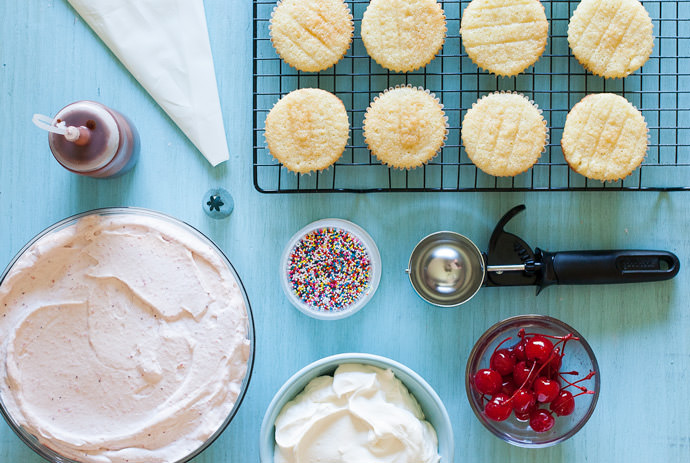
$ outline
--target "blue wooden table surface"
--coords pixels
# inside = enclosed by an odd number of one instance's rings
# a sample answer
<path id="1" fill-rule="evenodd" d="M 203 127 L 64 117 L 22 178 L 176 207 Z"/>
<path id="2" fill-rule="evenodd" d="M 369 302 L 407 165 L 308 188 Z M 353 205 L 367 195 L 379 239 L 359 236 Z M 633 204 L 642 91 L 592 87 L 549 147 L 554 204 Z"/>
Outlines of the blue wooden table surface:
<path id="1" fill-rule="evenodd" d="M 690 455 L 690 318 L 688 304 L 690 297 L 690 193 L 644 192 L 430 193 L 267 195 L 256 192 L 252 184 L 252 6 L 250 1 L 205 0 L 206 10 L 231 160 L 213 169 L 64 0 L 0 2 L 0 206 L 0 266 L 6 265 L 25 243 L 44 228 L 69 215 L 105 206 L 139 206 L 164 212 L 194 225 L 216 242 L 233 262 L 249 294 L 256 325 L 256 360 L 250 387 L 237 416 L 218 440 L 196 459 L 195 463 L 258 462 L 258 430 L 267 405 L 282 383 L 302 366 L 330 354 L 353 351 L 381 354 L 403 363 L 422 375 L 442 397 L 454 426 L 457 461 L 686 461 Z M 489 326 L 506 317 L 528 313 L 549 314 L 575 327 L 587 338 L 597 355 L 603 385 L 597 409 L 587 425 L 570 440 L 546 450 L 527 450 L 506 445 L 483 428 L 470 409 L 464 390 L 464 367 L 473 342 Z M 426 304 L 413 291 L 404 272 L 412 247 L 426 234 L 443 229 L 461 231 L 485 250 L 494 225 L 506 210 L 523 202 L 528 208 L 510 227 L 530 244 L 550 250 L 624 248 L 663 249 L 677 253 L 684 268 L 673 281 L 620 286 L 550 287 L 537 297 L 533 288 L 486 288 L 460 308 L 442 309 Z M 332 322 L 315 320 L 300 313 L 287 302 L 278 283 L 278 258 L 289 237 L 306 223 L 325 217 L 342 217 L 363 226 L 378 244 L 383 262 L 381 286 L 369 305 L 352 317 Z M 46 135 L 30 123 L 33 112 L 52 114 L 65 105 L 80 99 L 94 99 L 121 111 L 133 120 L 141 135 L 141 158 L 133 171 L 118 179 L 98 180 L 75 176 L 58 165 L 49 152 Z M 202 194 L 219 185 L 231 191 L 236 207 L 229 219 L 213 220 L 202 212 Z M 0 423 L 0 462 L 41 462 L 4 423 Z"/>

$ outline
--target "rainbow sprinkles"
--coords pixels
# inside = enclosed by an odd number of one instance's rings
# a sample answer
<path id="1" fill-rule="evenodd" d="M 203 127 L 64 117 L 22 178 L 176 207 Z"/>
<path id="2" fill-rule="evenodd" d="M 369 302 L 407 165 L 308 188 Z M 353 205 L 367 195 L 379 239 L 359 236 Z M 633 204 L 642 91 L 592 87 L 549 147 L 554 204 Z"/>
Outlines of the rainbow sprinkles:
<path id="1" fill-rule="evenodd" d="M 371 258 L 365 246 L 359 238 L 345 230 L 332 227 L 320 227 L 304 235 L 291 250 L 287 263 L 287 269 L 290 286 L 298 298 L 313 310 L 324 311 L 338 311 L 346 309 L 359 300 L 371 282 L 372 268 Z"/>

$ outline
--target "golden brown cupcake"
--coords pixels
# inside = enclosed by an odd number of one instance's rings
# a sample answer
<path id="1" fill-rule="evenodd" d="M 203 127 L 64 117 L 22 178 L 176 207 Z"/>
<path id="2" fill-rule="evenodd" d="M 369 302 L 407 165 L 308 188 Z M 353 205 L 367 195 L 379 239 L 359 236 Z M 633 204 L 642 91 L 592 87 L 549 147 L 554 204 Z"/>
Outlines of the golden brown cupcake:
<path id="1" fill-rule="evenodd" d="M 526 171 L 537 162 L 547 143 L 548 129 L 541 112 L 536 105 L 521 94 L 506 92 L 496 92 L 480 98 L 467 112 L 462 123 L 461 136 L 463 145 L 468 156 L 475 165 L 485 173 L 495 176 L 514 176 Z"/>
<path id="2" fill-rule="evenodd" d="M 644 117 L 629 101 L 619 95 L 608 93 L 587 95 L 572 108 L 568 114 L 562 135 L 561 144 L 565 159 L 573 170 L 589 178 L 604 181 L 615 181 L 630 175 L 643 161 L 647 151 L 648 139 L 648 129 Z"/>
<path id="3" fill-rule="evenodd" d="M 407 86 L 386 90 L 373 100 L 366 112 L 363 127 L 365 140 L 372 153 L 383 163 L 392 167 L 409 169 L 421 166 L 435 156 L 444 144 L 447 132 L 447 120 L 441 104 L 435 96 L 422 88 Z"/>
<path id="4" fill-rule="evenodd" d="M 442 48 L 446 33 L 445 15 L 440 4 L 433 0 L 372 0 L 363 15 L 361 26 L 362 39 L 368 53 L 378 64 L 385 68 L 398 72 L 408 72 L 426 66 Z"/>
<path id="5" fill-rule="evenodd" d="M 272 42 L 277 52 L 285 62 L 302 71 L 317 72 L 333 66 L 345 55 L 350 46 L 354 29 L 351 12 L 343 0 L 280 0 L 272 13 L 269 27 Z"/>
<path id="6" fill-rule="evenodd" d="M 290 171 L 298 173 L 306 173 L 327 168 L 341 156 L 346 146 L 349 135 L 349 122 L 347 113 L 341 100 L 336 96 L 324 90 L 312 88 L 294 90 L 279 100 L 270 111 L 265 122 L 265 136 L 270 153 Z"/>
<path id="7" fill-rule="evenodd" d="M 464 47 L 468 55 L 479 67 L 501 76 L 511 76 L 516 75 L 535 63 L 541 56 L 546 46 L 548 34 L 548 24 L 543 5 L 537 0 L 472 0 L 462 14 L 460 31 Z"/>
<path id="8" fill-rule="evenodd" d="M 646 10 L 638 0 L 582 0 L 570 19 L 568 30 L 568 42 L 577 60 L 588 70 L 597 75 L 609 78 L 623 78 L 638 69 L 647 61 L 653 50 L 654 42 L 652 22 Z"/>

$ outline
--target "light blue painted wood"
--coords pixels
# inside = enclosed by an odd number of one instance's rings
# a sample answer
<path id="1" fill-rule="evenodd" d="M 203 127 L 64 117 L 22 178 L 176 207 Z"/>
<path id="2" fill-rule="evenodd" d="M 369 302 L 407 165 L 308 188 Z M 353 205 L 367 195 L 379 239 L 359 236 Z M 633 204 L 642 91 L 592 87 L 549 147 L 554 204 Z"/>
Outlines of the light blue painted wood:
<path id="1" fill-rule="evenodd" d="M 690 253 L 688 193 L 600 193 L 261 195 L 252 188 L 251 2 L 206 0 L 207 15 L 231 157 L 222 167 L 211 167 L 63 0 L 0 2 L 0 104 L 3 114 L 0 132 L 0 265 L 4 266 L 33 235 L 63 217 L 97 207 L 126 205 L 152 208 L 185 220 L 211 237 L 233 261 L 248 291 L 256 321 L 257 357 L 250 388 L 237 416 L 217 442 L 196 459 L 196 463 L 258 462 L 258 433 L 262 416 L 274 393 L 290 375 L 313 360 L 338 352 L 361 351 L 388 356 L 416 370 L 434 387 L 445 402 L 454 425 L 457 461 L 681 461 L 690 454 L 690 401 L 686 400 L 690 371 L 689 258 Z M 490 325 L 508 316 L 533 312 L 549 314 L 568 322 L 586 336 L 598 356 L 603 384 L 597 412 L 578 435 L 557 447 L 540 451 L 515 448 L 503 443 L 483 429 L 470 410 L 464 391 L 464 367 L 474 340 Z M 685 268 L 674 281 L 653 284 L 589 287 L 551 287 L 535 298 L 533 288 L 486 288 L 460 309 L 439 309 L 417 298 L 403 272 L 414 244 L 426 234 L 442 229 L 458 230 L 485 249 L 494 224 L 507 209 L 521 202 L 529 209 L 510 226 L 530 244 L 551 250 L 623 248 L 658 248 L 677 252 Z M 310 319 L 287 304 L 277 280 L 278 257 L 291 234 L 310 221 L 331 216 L 346 218 L 364 227 L 378 243 L 384 266 L 381 286 L 370 304 L 355 316 L 334 323 Z M 45 136 L 29 122 L 34 111 L 54 114 L 61 106 L 78 99 L 94 99 L 127 113 L 142 134 L 142 156 L 133 172 L 115 180 L 95 180 L 74 176 L 60 167 L 50 155 Z M 223 186 L 233 193 L 236 209 L 228 220 L 212 221 L 201 210 L 201 195 L 213 186 Z M 2 423 L 0 427 L 0 462 L 31 462 L 41 461 Z"/>

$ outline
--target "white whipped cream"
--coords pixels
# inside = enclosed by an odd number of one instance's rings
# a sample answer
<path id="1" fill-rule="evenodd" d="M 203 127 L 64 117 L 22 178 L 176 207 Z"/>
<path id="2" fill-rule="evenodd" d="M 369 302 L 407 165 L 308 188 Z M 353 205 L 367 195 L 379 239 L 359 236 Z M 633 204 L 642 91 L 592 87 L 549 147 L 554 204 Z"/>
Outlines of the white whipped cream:
<path id="1" fill-rule="evenodd" d="M 303 391 L 283 407 L 275 422 L 275 463 L 342 463 L 349 462 L 374 463 L 378 462 L 399 463 L 435 463 L 440 461 L 436 432 L 429 422 L 424 420 L 424 415 L 417 401 L 390 369 L 384 370 L 373 366 L 357 364 L 343 364 L 338 367 L 333 376 L 321 376 L 310 381 Z"/>
<path id="2" fill-rule="evenodd" d="M 217 251 L 190 231 L 173 222 L 143 214 L 90 215 L 69 226 L 43 236 L 18 259 L 0 287 L 0 397 L 11 417 L 42 443 L 66 457 L 83 462 L 120 462 L 139 463 L 174 462 L 195 450 L 220 427 L 237 401 L 247 369 L 250 352 L 248 316 L 241 289 Z"/>

